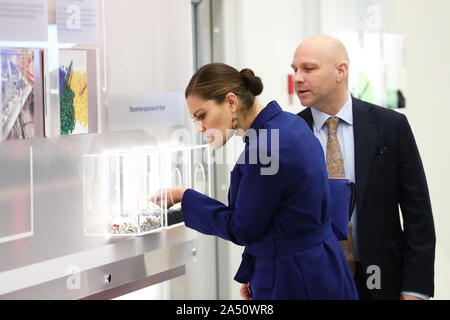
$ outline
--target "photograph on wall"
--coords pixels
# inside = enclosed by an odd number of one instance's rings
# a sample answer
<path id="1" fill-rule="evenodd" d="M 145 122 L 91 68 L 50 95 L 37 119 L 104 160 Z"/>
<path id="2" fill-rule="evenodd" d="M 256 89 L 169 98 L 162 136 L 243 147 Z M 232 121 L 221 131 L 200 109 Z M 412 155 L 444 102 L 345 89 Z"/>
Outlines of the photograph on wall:
<path id="1" fill-rule="evenodd" d="M 59 50 L 59 82 L 60 104 L 60 134 L 64 135 L 88 133 L 88 94 L 87 71 L 87 55 L 85 51 L 79 50 Z"/>
<path id="2" fill-rule="evenodd" d="M 41 68 L 41 56 L 40 51 L 36 49 L 18 48 L 0 48 L 0 72 L 1 76 L 0 87 L 0 100 L 1 104 L 0 111 L 0 141 L 9 140 L 27 139 L 43 136 L 43 114 L 42 93 Z"/>

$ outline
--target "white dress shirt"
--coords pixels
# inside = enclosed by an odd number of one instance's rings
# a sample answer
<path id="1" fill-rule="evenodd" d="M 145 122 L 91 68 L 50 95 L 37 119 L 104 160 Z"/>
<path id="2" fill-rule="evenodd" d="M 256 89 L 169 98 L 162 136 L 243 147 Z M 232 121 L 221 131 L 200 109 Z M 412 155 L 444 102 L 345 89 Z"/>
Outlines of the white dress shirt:
<path id="1" fill-rule="evenodd" d="M 351 95 L 349 92 L 347 101 L 345 104 L 336 115 L 341 120 L 338 125 L 337 133 L 339 145 L 344 159 L 345 178 L 355 183 L 355 155 L 354 144 L 353 121 L 353 108 Z M 328 136 L 328 128 L 325 124 L 326 120 L 333 116 L 312 108 L 311 109 L 313 120 L 313 132 L 320 142 L 324 151 L 325 158 L 326 160 L 326 151 Z M 354 252 L 355 260 L 360 262 L 359 246 L 357 230 L 357 222 L 356 205 L 351 218 Z M 422 299 L 428 299 L 430 297 L 419 293 L 402 291 L 401 293 L 418 297 Z"/>

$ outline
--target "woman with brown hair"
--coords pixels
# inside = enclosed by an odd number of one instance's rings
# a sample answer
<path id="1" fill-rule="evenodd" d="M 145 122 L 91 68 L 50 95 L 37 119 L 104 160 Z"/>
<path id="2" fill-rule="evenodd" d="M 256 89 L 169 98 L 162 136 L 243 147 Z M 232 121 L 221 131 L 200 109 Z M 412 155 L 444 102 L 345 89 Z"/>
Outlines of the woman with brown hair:
<path id="1" fill-rule="evenodd" d="M 223 146 L 233 134 L 240 132 L 245 136 L 245 148 L 232 172 L 227 205 L 194 190 L 178 187 L 168 190 L 174 203 L 181 202 L 186 226 L 206 234 L 218 236 L 239 245 L 245 246 L 242 262 L 234 279 L 243 284 L 240 295 L 245 299 L 358 299 L 357 292 L 341 246 L 332 231 L 330 219 L 330 192 L 323 151 L 320 144 L 304 121 L 297 116 L 282 110 L 275 100 L 263 108 L 254 98 L 263 91 L 263 83 L 249 68 L 240 71 L 221 63 L 213 63 L 200 68 L 192 78 L 186 90 L 186 97 L 191 117 L 196 121 L 196 130 L 202 133 L 214 149 Z"/>

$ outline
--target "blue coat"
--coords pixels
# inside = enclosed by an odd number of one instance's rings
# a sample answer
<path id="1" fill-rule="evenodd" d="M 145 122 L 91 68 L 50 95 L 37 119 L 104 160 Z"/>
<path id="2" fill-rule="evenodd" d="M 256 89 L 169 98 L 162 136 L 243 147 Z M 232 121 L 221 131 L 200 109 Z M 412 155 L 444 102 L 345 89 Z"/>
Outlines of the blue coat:
<path id="1" fill-rule="evenodd" d="M 358 299 L 357 291 L 343 251 L 331 228 L 330 217 L 330 189 L 323 151 L 319 142 L 313 134 L 304 120 L 293 114 L 282 111 L 277 102 L 273 101 L 262 110 L 250 127 L 259 134 L 247 136 L 245 149 L 231 173 L 228 206 L 216 200 L 190 189 L 185 191 L 182 201 L 182 207 L 186 226 L 205 234 L 214 235 L 246 247 L 235 280 L 242 283 L 250 282 L 253 299 Z M 254 161 L 255 150 L 260 155 L 269 155 L 270 162 L 258 155 L 258 161 Z M 276 174 L 262 174 L 263 170 L 268 170 L 277 167 Z"/>

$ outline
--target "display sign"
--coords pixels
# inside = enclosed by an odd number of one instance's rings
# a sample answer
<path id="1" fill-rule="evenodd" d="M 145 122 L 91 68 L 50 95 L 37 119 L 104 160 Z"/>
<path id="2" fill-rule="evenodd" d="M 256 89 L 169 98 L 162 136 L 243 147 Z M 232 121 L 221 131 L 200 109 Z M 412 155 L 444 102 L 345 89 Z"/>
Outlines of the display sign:
<path id="1" fill-rule="evenodd" d="M 0 0 L 0 40 L 5 41 L 48 41 L 48 13 L 46 0 Z"/>
<path id="2" fill-rule="evenodd" d="M 181 93 L 157 93 L 159 94 L 135 95 L 111 95 L 108 100 L 108 117 L 110 130 L 122 130 L 143 129 L 161 126 L 170 126 L 183 125 L 185 100 Z"/>
<path id="3" fill-rule="evenodd" d="M 85 0 L 57 0 L 56 6 L 56 10 L 58 33 L 58 41 L 64 43 L 98 43 L 98 12 L 97 1 Z"/>

